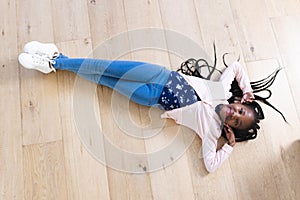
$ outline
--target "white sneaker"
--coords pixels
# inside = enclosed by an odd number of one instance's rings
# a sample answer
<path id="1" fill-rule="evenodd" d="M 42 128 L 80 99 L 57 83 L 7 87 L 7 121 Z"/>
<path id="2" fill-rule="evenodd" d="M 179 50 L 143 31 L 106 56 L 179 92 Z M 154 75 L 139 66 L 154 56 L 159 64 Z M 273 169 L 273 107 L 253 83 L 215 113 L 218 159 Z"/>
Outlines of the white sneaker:
<path id="1" fill-rule="evenodd" d="M 29 54 L 37 54 L 41 56 L 45 56 L 49 58 L 49 59 L 53 59 L 54 57 L 58 57 L 59 53 L 58 49 L 55 44 L 49 43 L 41 43 L 37 41 L 34 41 L 26 43 L 23 49 L 24 51 L 25 52 Z"/>
<path id="2" fill-rule="evenodd" d="M 21 53 L 18 58 L 19 61 L 22 66 L 28 69 L 34 69 L 42 72 L 47 74 L 53 71 L 55 72 L 55 68 L 53 67 L 54 61 L 45 56 L 43 56 L 36 54 Z"/>

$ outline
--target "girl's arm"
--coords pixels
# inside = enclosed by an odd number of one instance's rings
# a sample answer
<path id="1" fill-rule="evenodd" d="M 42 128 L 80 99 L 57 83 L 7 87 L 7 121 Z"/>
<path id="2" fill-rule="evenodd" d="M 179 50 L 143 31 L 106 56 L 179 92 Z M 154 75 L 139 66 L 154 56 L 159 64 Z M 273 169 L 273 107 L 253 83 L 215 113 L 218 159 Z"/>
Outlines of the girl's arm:
<path id="1" fill-rule="evenodd" d="M 174 120 L 178 124 L 180 124 L 192 129 L 199 135 L 202 140 L 202 150 L 204 161 L 207 171 L 212 172 L 219 168 L 224 161 L 228 158 L 234 148 L 226 143 L 222 148 L 217 151 L 217 142 L 221 132 L 219 123 L 214 123 L 214 116 L 217 118 L 214 114 L 214 110 L 208 109 L 203 109 L 210 106 L 199 101 L 199 102 L 193 104 L 185 107 L 168 111 L 161 115 L 162 118 L 170 118 Z M 209 110 L 213 113 L 208 113 L 207 110 Z"/>
<path id="2" fill-rule="evenodd" d="M 232 94 L 228 91 L 231 89 L 231 85 L 234 79 L 234 77 L 237 81 L 241 90 L 242 90 L 244 95 L 242 100 L 251 101 L 253 98 L 253 91 L 251 87 L 249 78 L 247 74 L 242 66 L 239 62 L 234 62 L 229 66 L 228 66 L 222 74 L 220 78 L 220 80 L 222 83 L 225 90 L 226 93 L 227 91 L 227 95 L 226 95 L 228 99 L 230 98 Z"/>
<path id="3" fill-rule="evenodd" d="M 224 145 L 221 149 L 217 150 L 217 144 L 218 138 L 217 138 L 213 136 L 210 136 L 203 138 L 202 145 L 202 149 L 203 153 L 204 163 L 208 172 L 213 172 L 220 167 L 223 163 L 229 156 L 233 150 L 233 147 L 228 144 L 224 144 Z"/>

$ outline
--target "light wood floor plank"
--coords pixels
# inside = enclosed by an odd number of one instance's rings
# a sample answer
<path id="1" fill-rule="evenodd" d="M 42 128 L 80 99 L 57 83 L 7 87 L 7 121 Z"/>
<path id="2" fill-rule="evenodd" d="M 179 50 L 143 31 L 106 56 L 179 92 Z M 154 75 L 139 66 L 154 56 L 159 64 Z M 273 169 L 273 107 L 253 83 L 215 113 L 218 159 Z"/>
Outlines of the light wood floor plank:
<path id="1" fill-rule="evenodd" d="M 231 9 L 232 13 L 235 23 L 238 34 L 238 39 L 242 49 L 244 55 L 245 61 L 251 61 L 265 59 L 274 58 L 279 56 L 277 48 L 275 43 L 275 39 L 271 24 L 269 20 L 268 15 L 266 12 L 266 6 L 264 1 L 256 0 L 252 1 L 242 0 L 243 1 L 235 0 L 230 0 Z"/>
<path id="2" fill-rule="evenodd" d="M 273 198 L 286 199 L 297 199 L 297 195 L 293 187 L 299 187 L 299 181 L 293 182 L 297 185 L 290 185 L 290 180 L 297 180 L 297 177 L 290 177 L 289 170 L 286 166 L 289 162 L 290 157 L 295 153 L 288 150 L 292 144 L 300 138 L 299 133 L 299 126 L 298 119 L 293 102 L 293 98 L 290 92 L 286 75 L 283 69 L 278 75 L 275 81 L 271 87 L 273 93 L 271 98 L 269 100 L 274 106 L 284 113 L 290 124 L 291 125 L 286 124 L 278 113 L 269 107 L 262 104 L 266 119 L 261 122 L 262 129 L 260 132 L 261 137 L 257 140 L 264 140 L 265 145 L 261 146 L 257 155 L 266 154 L 263 156 L 257 156 L 256 159 L 260 161 L 261 165 L 267 167 L 271 167 L 271 170 L 266 170 L 272 172 L 264 180 L 270 181 L 274 177 L 276 189 L 278 192 L 278 197 Z M 277 65 L 277 60 L 266 60 L 264 61 L 249 63 L 247 65 L 250 70 L 249 73 L 253 80 L 258 80 L 266 76 L 276 69 Z M 263 172 L 265 173 L 259 177 L 265 176 L 269 173 Z M 276 193 L 275 190 L 267 193 Z M 262 195 L 266 191 L 261 191 Z M 272 188 L 269 185 L 268 190 Z M 295 168 L 299 169 L 296 164 Z M 261 73 L 257 73 L 258 69 Z M 282 185 L 286 185 L 283 189 Z M 263 185 L 267 186 L 268 184 Z"/>
<path id="3" fill-rule="evenodd" d="M 132 160 L 122 156 L 122 153 L 127 152 L 130 154 L 145 153 L 144 142 L 126 134 L 130 134 L 130 132 L 125 132 L 122 127 L 117 126 L 119 123 L 114 120 L 107 121 L 102 121 L 102 130 L 104 135 L 109 142 L 117 148 L 113 150 L 106 142 L 105 149 L 106 161 L 109 168 L 107 169 L 108 173 L 109 186 L 110 190 L 110 199 L 119 199 L 125 197 L 129 199 L 147 199 L 151 198 L 151 189 L 148 175 L 144 171 L 143 167 L 146 164 L 141 161 L 140 166 L 137 159 Z M 100 103 L 100 112 L 101 116 L 105 116 L 105 119 L 113 119 L 112 109 L 110 108 L 116 109 L 111 102 L 112 91 L 107 88 L 103 88 L 103 90 L 99 91 Z M 113 98 L 118 96 L 120 105 L 129 103 L 126 98 L 117 93 Z M 129 117 L 121 113 L 116 113 L 124 117 Z M 136 172 L 143 173 L 138 175 L 132 174 L 131 173 L 138 173 Z M 118 109 L 123 110 L 127 108 L 122 107 Z M 135 192 L 141 190 L 144 192 Z M 136 113 L 138 110 L 134 109 Z"/>
<path id="4" fill-rule="evenodd" d="M 21 116 L 20 95 L 20 90 L 19 86 L 20 82 L 19 77 L 19 66 L 16 58 L 18 53 L 17 44 L 17 21 L 16 16 L 15 1 L 0 1 L 0 39 L 1 43 L 0 48 L 0 97 L 1 95 L 0 106 L 1 117 L 0 124 L 0 199 L 7 200 L 15 200 L 24 198 L 24 185 L 23 166 L 22 143 Z"/>
<path id="5" fill-rule="evenodd" d="M 90 34 L 90 27 L 88 21 L 88 17 L 87 2 L 89 1 L 83 0 L 75 0 L 67 1 L 51 0 L 52 4 L 50 11 L 52 11 L 53 19 L 53 25 L 54 27 L 53 32 L 55 37 L 55 41 L 65 41 L 84 38 L 89 38 Z"/>
<path id="6" fill-rule="evenodd" d="M 134 134 L 141 135 L 141 130 L 133 122 L 140 124 L 139 110 L 137 105 L 129 102 L 126 98 L 117 93 L 113 93 L 111 89 L 104 87 L 99 87 L 98 93 L 99 97 L 100 113 L 103 118 L 101 122 L 102 129 L 105 139 L 119 149 L 114 149 L 110 148 L 109 143 L 105 143 L 105 154 L 108 167 L 107 172 L 109 183 L 110 199 L 151 199 L 151 188 L 148 175 L 143 170 L 143 168 L 138 166 L 138 163 L 119 156 L 124 152 L 129 152 L 129 154 L 140 153 L 144 153 L 145 149 L 143 140 L 136 139 L 130 135 L 132 133 L 131 126 L 135 130 Z M 113 1 L 105 1 L 101 3 L 90 4 L 89 9 L 90 13 L 90 20 L 92 24 L 98 24 L 98 28 L 94 27 L 91 32 L 94 49 L 94 57 L 98 58 L 115 59 L 131 59 L 129 40 L 125 32 L 119 42 L 115 44 L 117 35 L 127 31 L 127 24 L 124 3 Z M 104 42 L 107 47 L 105 51 L 99 51 L 103 46 L 100 45 Z M 136 175 L 132 174 L 135 168 L 142 174 Z M 112 38 L 111 42 L 105 43 L 107 38 Z M 133 164 L 136 166 L 131 166 Z"/>
<path id="7" fill-rule="evenodd" d="M 61 152 L 63 151 L 62 141 L 56 141 L 58 142 L 40 144 L 38 145 L 31 145 L 25 146 L 23 150 L 24 158 L 24 169 L 25 187 L 24 189 L 25 199 L 67 199 L 66 185 L 65 170 L 64 160 L 64 156 Z"/>
<path id="8" fill-rule="evenodd" d="M 268 13 L 269 17 L 277 17 L 291 15 L 295 15 L 300 14 L 300 2 L 297 0 L 288 0 L 284 1 L 278 0 L 265 0 L 267 9 L 266 9 Z"/>
<path id="9" fill-rule="evenodd" d="M 58 74 L 60 107 L 60 109 L 63 127 L 63 141 L 64 147 L 63 151 L 65 159 L 66 176 L 67 184 L 68 199 L 109 199 L 109 192 L 106 168 L 102 163 L 98 162 L 86 147 L 85 140 L 82 138 L 88 138 L 78 131 L 82 130 L 77 128 L 86 124 L 85 120 L 80 121 L 76 120 L 74 116 L 76 111 L 74 101 L 75 96 L 74 93 L 75 91 L 81 94 L 76 94 L 84 97 L 84 91 L 76 88 L 80 82 L 89 85 L 92 89 L 94 85 L 83 80 L 76 82 L 80 78 L 71 72 L 61 71 Z M 80 40 L 76 40 L 58 43 L 59 49 L 66 55 L 73 57 L 83 57 L 91 51 L 91 40 L 82 39 Z M 99 110 L 97 115 L 99 118 Z"/>
<path id="10" fill-rule="evenodd" d="M 289 86 L 293 96 L 293 100 L 298 114 L 298 120 L 300 117 L 300 108 L 298 103 L 300 99 L 300 89 L 298 85 L 298 78 L 300 75 L 299 63 L 300 59 L 299 60 L 300 46 L 300 40 L 298 36 L 300 32 L 298 25 L 300 20 L 300 15 L 295 15 L 297 16 L 281 17 L 272 19 L 272 22 L 277 42 L 281 56 L 284 69 L 288 79 Z"/>
<path id="11" fill-rule="evenodd" d="M 22 67 L 21 70 L 21 95 L 22 117 L 23 143 L 25 145 L 61 140 L 61 130 L 58 103 L 57 82 L 55 74 L 46 75 L 34 70 L 29 70 Z M 52 13 L 50 9 L 51 5 L 51 0 L 41 2 L 29 1 L 17 1 L 18 36 L 19 40 L 19 48 L 21 52 L 25 43 L 31 40 L 39 40 L 43 42 L 48 42 L 53 41 Z"/>
<path id="12" fill-rule="evenodd" d="M 216 45 L 217 61 L 217 69 L 223 70 L 225 66 L 223 66 L 222 57 L 224 53 L 229 53 L 226 57 L 226 63 L 230 64 L 240 58 L 240 62 L 243 64 L 244 58 L 241 49 L 238 36 L 238 32 L 233 17 L 231 10 L 230 2 L 228 0 L 224 1 L 210 1 L 202 0 L 199 2 L 195 0 L 195 5 L 199 22 L 205 49 L 210 57 L 211 61 L 213 61 L 213 41 Z"/>
<path id="13" fill-rule="evenodd" d="M 166 40 L 167 46 L 170 52 L 169 53 L 171 68 L 173 70 L 177 70 L 180 66 L 181 63 L 187 59 L 201 56 L 205 55 L 200 55 L 199 56 L 200 52 L 191 50 L 188 48 L 190 44 L 187 44 L 187 41 L 191 40 L 194 45 L 198 46 L 203 46 L 202 35 L 199 25 L 195 6 L 193 0 L 185 1 L 180 0 L 172 6 L 169 6 L 174 3 L 168 0 L 166 1 L 159 1 L 161 15 L 163 26 L 166 30 Z M 178 46 L 184 48 L 184 52 L 177 49 Z"/>

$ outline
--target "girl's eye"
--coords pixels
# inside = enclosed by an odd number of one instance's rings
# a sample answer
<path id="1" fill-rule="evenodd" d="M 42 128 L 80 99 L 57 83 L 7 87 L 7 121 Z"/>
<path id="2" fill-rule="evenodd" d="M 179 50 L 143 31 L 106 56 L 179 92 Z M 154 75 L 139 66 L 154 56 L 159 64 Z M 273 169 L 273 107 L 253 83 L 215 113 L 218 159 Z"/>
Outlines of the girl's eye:
<path id="1" fill-rule="evenodd" d="M 242 107 L 239 111 L 239 114 L 242 114 L 243 113 L 243 109 Z"/>

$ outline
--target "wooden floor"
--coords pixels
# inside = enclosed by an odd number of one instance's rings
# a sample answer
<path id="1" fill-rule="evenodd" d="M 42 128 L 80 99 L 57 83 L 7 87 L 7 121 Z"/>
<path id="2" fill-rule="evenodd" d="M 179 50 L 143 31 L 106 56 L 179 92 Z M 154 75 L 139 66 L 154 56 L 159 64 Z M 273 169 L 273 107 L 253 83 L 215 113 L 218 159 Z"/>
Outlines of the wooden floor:
<path id="1" fill-rule="evenodd" d="M 153 199 L 157 200 L 192 199 L 258 199 L 300 199 L 300 131 L 299 127 L 300 107 L 300 88 L 297 84 L 300 74 L 300 0 L 122 0 L 71 0 L 67 1 L 51 0 L 1 0 L 0 5 L 0 93 L 1 97 L 0 110 L 1 114 L 0 127 L 0 200 L 41 199 L 62 200 L 127 199 Z M 285 124 L 279 115 L 269 107 L 263 106 L 267 119 L 261 122 L 262 127 L 256 140 L 237 144 L 230 158 L 215 173 L 207 174 L 201 156 L 201 140 L 196 137 L 188 148 L 179 158 L 175 158 L 171 164 L 153 172 L 148 172 L 146 166 L 140 166 L 145 172 L 139 174 L 123 172 L 104 165 L 88 150 L 79 136 L 75 116 L 74 97 L 76 81 L 80 79 L 70 72 L 60 71 L 47 75 L 20 67 L 17 58 L 25 43 L 32 40 L 55 43 L 64 54 L 74 57 L 86 57 L 109 39 L 132 30 L 158 27 L 158 30 L 172 30 L 190 39 L 202 48 L 212 57 L 213 53 L 212 44 L 216 42 L 219 61 L 219 69 L 223 67 L 220 59 L 223 53 L 230 52 L 228 62 L 232 61 L 240 55 L 251 79 L 255 80 L 265 77 L 280 65 L 284 68 L 272 87 L 273 94 L 270 101 L 286 115 L 289 125 Z M 95 113 L 105 137 L 122 150 L 137 153 L 149 153 L 158 151 L 172 142 L 180 127 L 169 119 L 159 134 L 143 140 L 126 135 L 118 126 L 129 119 L 135 123 L 138 131 L 144 131 L 143 127 L 152 123 L 147 108 L 129 103 L 130 116 L 127 112 L 119 112 L 115 118 L 112 107 L 112 90 L 98 86 L 96 92 Z M 176 69 L 184 59 L 171 52 L 148 48 L 142 48 L 138 50 L 127 51 L 122 58 L 152 62 Z M 113 49 L 107 49 L 111 53 L 119 53 L 128 41 L 122 41 Z M 113 160 L 113 154 L 106 147 L 103 150 L 108 160 Z M 195 134 L 190 130 L 183 128 L 185 134 Z M 169 46 L 168 37 L 160 39 Z M 85 90 L 76 91 L 84 98 Z M 120 160 L 122 167 L 128 164 L 125 160 Z M 134 43 L 136 38 L 128 38 L 130 44 Z M 123 97 L 117 96 L 121 102 L 127 102 Z M 154 114 L 160 114 L 158 110 L 153 110 Z M 157 124 L 160 118 L 155 118 Z"/>

